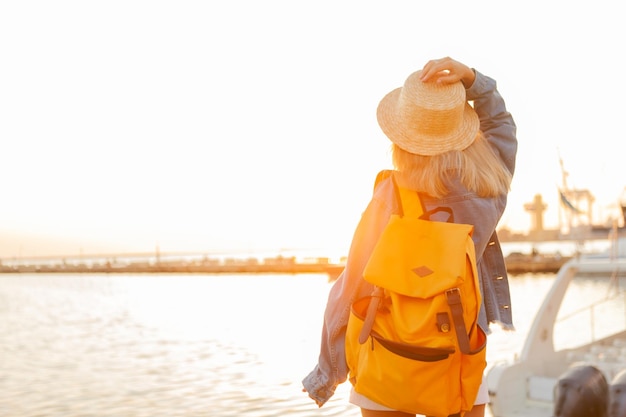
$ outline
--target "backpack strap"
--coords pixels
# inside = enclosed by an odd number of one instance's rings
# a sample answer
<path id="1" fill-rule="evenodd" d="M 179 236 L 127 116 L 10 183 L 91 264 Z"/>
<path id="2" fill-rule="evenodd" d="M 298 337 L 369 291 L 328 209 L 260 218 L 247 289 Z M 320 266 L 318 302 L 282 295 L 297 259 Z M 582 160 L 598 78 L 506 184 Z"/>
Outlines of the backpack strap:
<path id="1" fill-rule="evenodd" d="M 383 170 L 378 173 L 375 181 L 374 188 L 375 189 L 379 183 L 383 180 L 388 178 L 393 175 L 393 170 Z"/>
<path id="2" fill-rule="evenodd" d="M 415 191 L 400 187 L 397 183 L 396 177 L 393 170 L 382 170 L 377 175 L 374 187 L 375 190 L 380 182 L 391 177 L 393 183 L 394 191 L 400 210 L 400 216 L 408 215 L 416 217 L 420 217 L 426 213 L 425 207 L 422 202 L 419 196 L 419 193 Z"/>
<path id="3" fill-rule="evenodd" d="M 405 188 L 397 187 L 398 194 L 400 198 L 401 203 L 402 215 L 407 215 L 411 217 L 420 217 L 424 214 L 426 214 L 425 208 L 417 191 L 411 190 Z"/>
<path id="4" fill-rule="evenodd" d="M 415 191 L 399 187 L 396 180 L 393 170 L 382 170 L 377 175 L 374 187 L 374 191 L 379 183 L 384 180 L 390 178 L 393 183 L 394 191 L 400 210 L 400 214 L 403 216 L 407 214 L 411 216 L 418 217 L 425 213 L 425 209 L 420 198 L 418 193 Z M 381 287 L 375 286 L 371 295 L 371 299 L 365 317 L 363 326 L 359 335 L 359 343 L 364 344 L 370 336 L 378 308 L 381 301 L 384 296 L 384 291 Z"/>
<path id="5" fill-rule="evenodd" d="M 359 343 L 363 344 L 367 341 L 371 334 L 374 321 L 379 305 L 381 301 L 384 296 L 384 289 L 380 287 L 375 286 L 373 291 L 371 297 L 366 314 L 363 326 L 359 335 Z"/>
<path id="6" fill-rule="evenodd" d="M 485 334 L 482 340 L 485 341 L 476 349 L 472 350 L 470 347 L 469 337 L 467 333 L 467 329 L 464 322 L 462 301 L 460 292 L 458 288 L 454 288 L 446 291 L 446 296 L 448 304 L 450 308 L 457 338 L 461 352 L 468 355 L 473 355 L 478 353 L 484 349 L 486 345 L 486 336 Z M 481 328 L 477 327 L 478 331 L 482 332 Z"/>

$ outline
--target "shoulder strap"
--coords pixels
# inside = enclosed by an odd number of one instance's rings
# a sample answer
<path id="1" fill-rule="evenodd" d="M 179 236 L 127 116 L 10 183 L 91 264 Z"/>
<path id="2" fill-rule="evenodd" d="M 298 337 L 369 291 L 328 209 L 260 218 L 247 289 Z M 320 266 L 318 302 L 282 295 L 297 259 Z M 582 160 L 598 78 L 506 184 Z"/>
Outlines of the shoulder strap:
<path id="1" fill-rule="evenodd" d="M 418 192 L 416 191 L 400 187 L 397 187 L 398 195 L 399 195 L 402 207 L 402 212 L 403 216 L 416 217 L 422 216 L 425 212 L 425 208 L 421 200 Z"/>
<path id="2" fill-rule="evenodd" d="M 378 173 L 375 181 L 374 188 L 375 189 L 379 183 L 383 180 L 388 178 L 393 175 L 393 171 L 391 170 L 383 170 Z"/>
<path id="3" fill-rule="evenodd" d="M 380 182 L 386 179 L 391 178 L 393 182 L 394 190 L 396 197 L 400 207 L 400 213 L 402 216 L 407 215 L 414 217 L 419 217 L 426 213 L 426 211 L 417 191 L 411 190 L 398 186 L 393 170 L 382 170 L 377 175 L 374 187 L 375 190 Z"/>
<path id="4" fill-rule="evenodd" d="M 462 297 L 459 288 L 453 288 L 453 289 L 446 291 L 446 298 L 451 311 L 460 351 L 465 354 L 472 355 L 479 353 L 486 347 L 486 336 L 483 330 L 478 326 L 475 327 L 480 334 L 479 339 L 481 342 L 480 346 L 476 349 L 471 349 L 470 344 L 469 337 L 463 316 Z"/>

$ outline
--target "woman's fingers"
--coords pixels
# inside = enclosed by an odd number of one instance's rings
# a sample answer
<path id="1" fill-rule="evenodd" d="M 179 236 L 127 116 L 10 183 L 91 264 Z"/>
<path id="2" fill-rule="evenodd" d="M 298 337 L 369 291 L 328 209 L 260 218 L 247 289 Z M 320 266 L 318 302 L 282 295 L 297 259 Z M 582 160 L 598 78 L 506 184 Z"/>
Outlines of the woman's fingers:
<path id="1" fill-rule="evenodd" d="M 475 76 L 472 70 L 464 64 L 454 60 L 449 57 L 427 61 L 422 70 L 422 74 L 420 79 L 424 82 L 433 82 L 449 84 L 462 81 L 466 88 L 472 85 Z"/>

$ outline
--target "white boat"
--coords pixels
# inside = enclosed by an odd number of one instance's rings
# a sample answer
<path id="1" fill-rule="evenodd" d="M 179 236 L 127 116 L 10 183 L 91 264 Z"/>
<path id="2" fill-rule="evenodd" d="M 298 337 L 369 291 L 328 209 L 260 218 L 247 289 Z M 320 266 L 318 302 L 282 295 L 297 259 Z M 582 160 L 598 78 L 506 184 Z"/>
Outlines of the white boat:
<path id="1" fill-rule="evenodd" d="M 560 377 L 575 364 L 590 364 L 600 369 L 609 383 L 619 371 L 626 369 L 626 240 L 619 239 L 608 253 L 580 256 L 572 259 L 561 267 L 552 286 L 538 311 L 519 356 L 508 362 L 494 364 L 487 374 L 490 397 L 490 408 L 493 417 L 548 417 L 553 415 L 554 401 L 554 389 Z"/>

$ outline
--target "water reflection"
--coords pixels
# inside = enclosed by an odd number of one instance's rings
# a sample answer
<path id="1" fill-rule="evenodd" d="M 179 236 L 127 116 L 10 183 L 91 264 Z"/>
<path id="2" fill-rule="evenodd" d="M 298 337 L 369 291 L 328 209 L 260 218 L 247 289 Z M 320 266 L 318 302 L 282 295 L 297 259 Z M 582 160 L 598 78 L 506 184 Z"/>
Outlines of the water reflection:
<path id="1" fill-rule="evenodd" d="M 267 416 L 284 415 L 307 416 L 356 416 L 361 414 L 347 402 L 348 384 L 343 384 L 329 403 L 320 411 L 301 391 L 300 381 L 311 369 L 317 358 L 322 315 L 329 287 L 326 275 L 218 276 L 90 275 L 5 275 L 0 277 L 0 391 L 0 415 L 12 417 L 59 416 L 65 417 L 84 416 Z M 492 358 L 510 354 L 520 343 L 520 334 L 496 334 L 491 337 L 489 352 Z M 526 286 L 536 296 L 538 282 L 547 288 L 548 278 L 525 281 L 513 295 L 517 297 Z M 525 301 L 527 308 L 538 308 L 539 298 L 534 306 Z M 527 325 L 518 320 L 518 331 Z"/>

